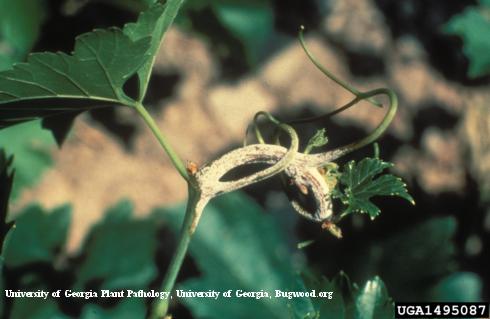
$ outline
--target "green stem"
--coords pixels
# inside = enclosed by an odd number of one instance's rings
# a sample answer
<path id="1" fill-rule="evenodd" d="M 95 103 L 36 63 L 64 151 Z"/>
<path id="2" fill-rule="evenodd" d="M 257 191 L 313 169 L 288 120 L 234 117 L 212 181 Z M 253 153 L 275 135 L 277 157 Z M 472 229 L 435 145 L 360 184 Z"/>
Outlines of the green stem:
<path id="1" fill-rule="evenodd" d="M 201 196 L 200 192 L 189 184 L 188 189 L 188 198 L 184 220 L 180 233 L 176 250 L 173 256 L 161 286 L 160 290 L 166 292 L 172 292 L 178 274 L 180 270 L 185 257 L 193 234 L 197 226 L 198 220 L 202 212 L 198 210 L 197 206 L 199 201 L 201 200 Z M 169 305 L 169 299 L 156 299 L 152 306 L 149 319 L 162 319 L 167 313 Z"/>
<path id="2" fill-rule="evenodd" d="M 346 151 L 345 155 L 346 154 L 370 144 L 375 141 L 384 133 L 391 123 L 397 111 L 398 105 L 398 99 L 395 93 L 390 89 L 384 88 L 380 88 L 367 92 L 358 94 L 359 99 L 367 99 L 373 96 L 380 95 L 386 95 L 389 99 L 389 108 L 385 116 L 379 125 L 367 136 L 357 141 L 345 146 L 340 148 Z"/>
<path id="3" fill-rule="evenodd" d="M 360 96 L 362 93 L 352 86 L 346 82 L 338 78 L 332 73 L 320 64 L 310 51 L 308 49 L 304 40 L 303 31 L 304 33 L 304 26 L 300 27 L 299 37 L 300 43 L 303 49 L 313 64 L 325 75 L 333 81 L 342 87 L 356 96 Z M 370 97 L 366 100 L 374 105 L 379 107 L 383 106 L 378 102 Z"/>
<path id="4" fill-rule="evenodd" d="M 160 144 L 168 155 L 172 163 L 177 170 L 183 178 L 187 181 L 189 181 L 189 176 L 187 172 L 186 168 L 183 162 L 178 155 L 167 141 L 161 132 L 153 119 L 144 106 L 140 103 L 137 103 L 133 106 L 144 120 L 153 133 L 155 137 L 156 137 Z"/>

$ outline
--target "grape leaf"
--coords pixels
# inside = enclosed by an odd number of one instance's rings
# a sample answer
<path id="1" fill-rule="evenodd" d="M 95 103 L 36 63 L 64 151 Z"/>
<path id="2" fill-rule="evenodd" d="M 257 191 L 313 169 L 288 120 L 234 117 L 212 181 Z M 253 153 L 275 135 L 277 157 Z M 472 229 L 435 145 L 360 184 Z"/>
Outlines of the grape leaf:
<path id="1" fill-rule="evenodd" d="M 470 63 L 468 73 L 469 76 L 474 78 L 485 75 L 490 73 L 490 2 L 487 0 L 485 1 L 480 1 L 480 6 L 475 6 L 469 7 L 460 14 L 453 17 L 444 27 L 445 32 L 456 35 L 462 38 L 463 42 L 463 52 L 468 58 Z"/>
<path id="2" fill-rule="evenodd" d="M 439 281 L 430 291 L 431 302 L 473 302 L 482 301 L 482 295 L 483 285 L 481 277 L 475 273 L 469 272 L 455 272 Z"/>
<path id="3" fill-rule="evenodd" d="M 26 56 L 31 50 L 39 35 L 40 27 L 45 17 L 45 7 L 43 1 L 39 0 L 18 0 L 14 1 L 8 0 L 0 0 L 0 70 L 4 70 L 10 68 L 13 63 L 24 60 Z"/>
<path id="4" fill-rule="evenodd" d="M 15 224 L 15 228 L 4 248 L 4 253 L 5 265 L 12 267 L 17 267 L 37 262 L 52 262 L 62 246 L 63 247 L 66 240 L 69 225 L 71 217 L 71 209 L 67 206 L 60 207 L 48 213 L 39 206 L 30 206 L 24 210 L 16 220 Z"/>
<path id="5" fill-rule="evenodd" d="M 230 289 L 241 289 L 245 291 L 258 291 L 262 289 L 273 294 L 275 289 L 283 289 L 292 288 L 296 281 L 293 266 L 293 255 L 287 245 L 287 237 L 277 225 L 277 223 L 270 215 L 266 215 L 255 202 L 239 193 L 233 193 L 216 198 L 206 208 L 189 249 L 202 275 L 197 278 L 189 279 L 178 285 L 177 289 L 190 289 L 196 291 L 206 291 L 211 288 L 221 292 Z M 280 298 L 263 298 L 258 301 L 252 298 L 236 298 L 233 294 L 231 298 L 214 300 L 210 298 L 191 298 L 179 299 L 189 308 L 196 318 L 272 318 L 289 318 L 288 300 Z M 173 209 L 164 209 L 158 211 L 169 222 L 174 230 L 179 230 L 181 223 L 183 206 Z"/>
<path id="6" fill-rule="evenodd" d="M 141 14 L 136 23 L 127 24 L 123 30 L 116 28 L 97 30 L 77 37 L 74 52 L 70 55 L 63 53 L 35 53 L 29 56 L 27 62 L 14 65 L 13 69 L 0 72 L 0 128 L 37 118 L 62 117 L 71 121 L 79 112 L 97 107 L 117 105 L 134 106 L 137 102 L 125 94 L 123 87 L 127 80 L 137 72 L 140 89 L 138 101 L 142 100 L 145 94 L 151 70 L 161 39 L 176 15 L 181 2 L 173 1 L 164 6 L 157 3 Z M 69 125 L 53 128 L 57 142 L 62 141 L 69 127 Z M 45 121 L 44 126 L 51 129 L 54 121 Z"/>
<path id="7" fill-rule="evenodd" d="M 8 210 L 8 203 L 12 186 L 13 178 L 14 173 L 13 173 L 11 168 L 12 162 L 13 157 L 7 157 L 3 149 L 0 149 L 0 252 L 3 245 L 4 239 L 10 229 L 12 225 L 6 223 L 6 219 Z"/>
<path id="8" fill-rule="evenodd" d="M 146 93 L 152 68 L 154 63 L 157 52 L 164 35 L 174 20 L 179 8 L 180 4 L 176 5 L 175 2 L 165 6 L 158 3 L 154 4 L 150 9 L 140 14 L 140 16 L 137 23 L 130 23 L 125 26 L 124 32 L 132 41 L 139 41 L 148 37 L 151 37 L 150 47 L 147 53 L 148 57 L 144 63 L 137 72 L 139 80 L 139 95 L 138 100 L 142 101 Z"/>
<path id="9" fill-rule="evenodd" d="M 70 319 L 70 317 L 66 315 L 59 309 L 55 299 L 49 298 L 45 300 L 41 298 L 15 298 L 13 307 L 12 312 L 9 317 L 11 319 L 26 319 L 24 318 L 33 319 Z"/>
<path id="10" fill-rule="evenodd" d="M 152 219 L 136 220 L 131 218 L 133 208 L 130 202 L 124 200 L 108 210 L 103 221 L 93 227 L 85 242 L 84 247 L 86 257 L 77 270 L 77 278 L 74 289 L 83 289 L 87 282 L 98 279 L 102 280 L 100 289 L 111 289 L 115 290 L 128 288 L 139 289 L 145 288 L 150 281 L 156 276 L 157 272 L 156 266 L 153 260 L 157 244 L 156 238 L 157 224 Z"/>
<path id="11" fill-rule="evenodd" d="M 385 162 L 376 158 L 365 158 L 358 163 L 351 161 L 345 166 L 339 179 L 340 183 L 343 186 L 335 191 L 334 197 L 339 198 L 347 208 L 346 213 L 358 212 L 361 213 L 367 213 L 372 220 L 380 214 L 380 210 L 376 205 L 371 202 L 371 198 L 377 196 L 398 196 L 410 201 L 413 205 L 414 199 L 409 195 L 405 185 L 400 178 L 390 174 L 386 174 L 380 175 L 382 171 L 394 165 L 391 163 Z"/>
<path id="12" fill-rule="evenodd" d="M 454 271 L 458 266 L 455 254 L 456 250 L 454 243 L 454 238 L 457 227 L 456 219 L 449 217 L 443 218 L 434 218 L 395 232 L 393 234 L 385 233 L 376 240 L 364 240 L 361 244 L 355 240 L 348 244 L 342 243 L 337 247 L 329 250 L 330 254 L 339 257 L 332 261 L 332 268 L 343 268 L 351 276 L 357 278 L 368 278 L 374 275 L 379 275 L 385 282 L 389 283 L 390 293 L 398 300 L 410 300 L 431 301 L 428 292 L 437 282 Z M 350 251 L 348 255 L 343 253 L 346 249 Z"/>
<path id="13" fill-rule="evenodd" d="M 145 298 L 124 298 L 114 307 L 108 308 L 97 305 L 91 304 L 87 304 L 83 309 L 80 319 L 144 319 L 146 311 Z"/>
<path id="14" fill-rule="evenodd" d="M 12 224 L 6 222 L 6 218 L 8 210 L 8 200 L 9 198 L 13 180 L 13 173 L 11 169 L 12 157 L 7 157 L 3 149 L 0 149 L 0 291 L 4 291 L 4 280 L 3 265 L 4 267 L 3 249 L 4 241 L 12 226 Z M 4 293 L 0 297 L 0 314 L 4 314 Z"/>
<path id="15" fill-rule="evenodd" d="M 266 52 L 265 48 L 274 28 L 274 13 L 270 1 L 259 0 L 249 1 L 240 0 L 231 2 L 223 1 L 212 1 L 211 4 L 217 18 L 236 38 L 240 40 L 243 45 L 246 57 L 249 65 L 253 66 L 257 64 Z"/>
<path id="16" fill-rule="evenodd" d="M 355 319 L 389 319 L 393 318 L 394 308 L 393 300 L 389 297 L 388 292 L 382 280 L 376 276 L 366 282 L 361 288 L 356 284 L 351 282 L 347 275 L 342 271 L 331 280 L 327 278 L 310 274 L 304 274 L 302 279 L 304 283 L 305 291 L 315 290 L 317 293 L 321 291 L 326 292 L 333 292 L 332 299 L 318 298 L 309 298 L 311 308 L 306 312 L 295 312 L 296 319 L 327 319 L 332 318 Z M 293 301 L 292 306 L 296 308 L 296 301 Z"/>
<path id="17" fill-rule="evenodd" d="M 305 149 L 306 154 L 310 153 L 313 149 L 318 148 L 325 146 L 328 142 L 328 136 L 327 138 L 325 129 L 320 129 L 310 138 Z"/>
<path id="18" fill-rule="evenodd" d="M 33 121 L 21 124 L 16 126 L 10 127 L 0 131 L 0 146 L 6 149 L 6 151 L 14 156 L 13 166 L 16 172 L 13 184 L 11 199 L 12 201 L 18 198 L 22 190 L 27 187 L 32 186 L 38 181 L 41 175 L 52 163 L 50 152 L 54 144 L 53 138 L 51 137 L 49 132 L 42 129 L 39 121 Z"/>
<path id="19" fill-rule="evenodd" d="M 131 100 L 123 93 L 123 84 L 145 61 L 150 42 L 149 38 L 142 39 L 136 42 L 132 41 L 117 28 L 103 30 L 96 30 L 77 37 L 73 54 L 69 55 L 62 53 L 35 53 L 29 56 L 27 63 L 22 63 L 14 65 L 13 69 L 0 73 L 0 128 L 35 118 L 57 115 L 72 111 L 113 104 L 131 105 Z"/>

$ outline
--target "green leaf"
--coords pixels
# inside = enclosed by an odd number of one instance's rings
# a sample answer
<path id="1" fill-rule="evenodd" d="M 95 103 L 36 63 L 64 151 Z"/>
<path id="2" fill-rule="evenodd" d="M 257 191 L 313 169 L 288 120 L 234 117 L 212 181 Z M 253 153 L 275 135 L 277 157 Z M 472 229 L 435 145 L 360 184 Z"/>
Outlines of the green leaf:
<path id="1" fill-rule="evenodd" d="M 483 286 L 481 278 L 477 274 L 466 272 L 456 272 L 444 278 L 431 289 L 430 294 L 431 301 L 436 302 L 476 302 L 482 300 L 482 290 Z"/>
<path id="2" fill-rule="evenodd" d="M 80 319 L 145 319 L 146 310 L 145 299 L 143 298 L 125 298 L 118 303 L 115 307 L 107 308 L 103 308 L 97 305 L 91 304 L 87 304 L 83 309 Z"/>
<path id="3" fill-rule="evenodd" d="M 0 255 L 0 291 L 4 292 L 5 285 L 4 282 L 4 271 L 3 269 L 4 265 L 4 261 L 3 256 Z M 5 295 L 3 292 L 0 296 L 0 314 L 4 315 L 4 311 Z"/>
<path id="4" fill-rule="evenodd" d="M 44 171 L 53 164 L 50 152 L 54 142 L 49 132 L 42 129 L 39 121 L 30 122 L 0 130 L 0 147 L 4 148 L 8 153 L 14 155 L 14 159 L 13 166 L 16 171 L 12 189 L 11 200 L 17 199 L 24 188 L 32 186 L 37 182 Z"/>
<path id="5" fill-rule="evenodd" d="M 39 206 L 30 206 L 24 210 L 16 220 L 15 227 L 8 241 L 4 247 L 4 254 L 5 264 L 9 267 L 17 267 L 38 262 L 46 262 L 51 263 L 64 245 L 67 237 L 68 229 L 71 217 L 71 209 L 67 206 L 60 207 L 48 213 Z"/>
<path id="6" fill-rule="evenodd" d="M 324 129 L 320 129 L 310 138 L 305 149 L 305 153 L 307 154 L 311 152 L 314 148 L 319 148 L 327 144 L 328 142 L 328 138 L 326 135 L 326 130 Z"/>
<path id="7" fill-rule="evenodd" d="M 77 37 L 73 54 L 69 55 L 62 53 L 35 53 L 29 56 L 27 63 L 16 64 L 12 70 L 0 72 L 0 127 L 4 127 L 31 119 L 62 114 L 68 111 L 76 111 L 105 105 L 118 104 L 131 105 L 131 100 L 123 93 L 123 85 L 126 81 L 142 64 L 147 58 L 146 53 L 150 44 L 150 38 L 142 39 L 136 42 L 132 41 L 118 29 L 114 28 L 106 30 L 96 30 Z"/>
<path id="8" fill-rule="evenodd" d="M 260 59 L 264 54 L 266 45 L 269 38 L 273 32 L 274 26 L 274 14 L 270 1 L 260 0 L 250 1 L 240 0 L 231 2 L 227 1 L 212 1 L 212 7 L 219 21 L 243 44 L 249 65 L 254 65 L 258 63 Z"/>
<path id="9" fill-rule="evenodd" d="M 12 319 L 67 319 L 71 318 L 62 313 L 57 306 L 56 301 L 49 298 L 46 300 L 39 298 L 16 298 L 13 307 L 12 312 L 9 318 Z"/>
<path id="10" fill-rule="evenodd" d="M 26 56 L 31 50 L 39 35 L 40 27 L 45 17 L 45 9 L 43 1 L 39 0 L 18 0 L 14 1 L 8 0 L 0 0 L 0 70 L 4 70 L 10 68 L 13 63 L 24 60 Z"/>
<path id="11" fill-rule="evenodd" d="M 401 197 L 413 203 L 413 198 L 409 195 L 405 185 L 400 178 L 390 174 L 386 174 L 378 176 L 382 171 L 394 165 L 375 158 L 365 158 L 358 163 L 354 161 L 349 162 L 344 168 L 339 180 L 344 189 L 339 192 L 335 196 L 339 198 L 347 208 L 346 212 L 351 213 L 353 212 L 366 213 L 373 219 L 380 214 L 380 209 L 369 200 L 376 196 L 396 196 Z"/>
<path id="12" fill-rule="evenodd" d="M 222 196 L 212 201 L 204 212 L 199 226 L 190 245 L 190 254 L 194 259 L 201 273 L 201 277 L 189 279 L 179 285 L 177 289 L 205 291 L 212 289 L 219 291 L 225 291 L 229 289 L 241 289 L 245 291 L 267 291 L 273 294 L 275 289 L 286 289 L 294 287 L 296 281 L 293 268 L 294 260 L 290 248 L 286 245 L 287 237 L 277 226 L 277 222 L 269 215 L 264 214 L 263 210 L 254 202 L 240 193 L 234 193 Z M 290 313 L 287 306 L 289 300 L 278 298 L 263 298 L 258 301 L 252 298 L 233 298 L 213 300 L 198 298 L 190 298 L 180 299 L 197 318 L 288 318 Z M 173 229 L 178 230 L 181 224 L 183 206 L 170 210 L 160 210 L 164 219 L 168 219 Z"/>
<path id="13" fill-rule="evenodd" d="M 138 71 L 139 85 L 139 96 L 138 100 L 142 101 L 146 93 L 154 61 L 164 35 L 174 20 L 180 6 L 183 1 L 167 1 L 167 5 L 165 6 L 158 3 L 154 4 L 150 9 L 142 13 L 136 23 L 127 24 L 124 29 L 124 33 L 128 35 L 130 39 L 136 42 L 151 36 L 151 41 L 149 49 L 147 53 L 147 58 L 145 62 Z"/>
<path id="14" fill-rule="evenodd" d="M 8 211 L 8 205 L 13 179 L 13 173 L 11 167 L 13 157 L 7 157 L 3 149 L 0 149 L 0 254 L 2 249 L 4 240 L 12 225 L 8 223 L 6 223 L 6 219 Z"/>
<path id="15" fill-rule="evenodd" d="M 389 319 L 393 318 L 394 308 L 393 302 L 389 296 L 386 287 L 379 277 L 375 277 L 374 279 L 368 281 L 357 293 L 355 300 L 355 314 L 354 318 L 359 319 Z"/>
<path id="16" fill-rule="evenodd" d="M 419 224 L 409 229 L 399 232 L 392 236 L 377 242 L 368 249 L 362 249 L 368 254 L 357 253 L 357 260 L 350 262 L 363 274 L 369 275 L 373 273 L 379 274 L 386 282 L 390 283 L 390 290 L 397 299 L 410 300 L 427 300 L 430 289 L 440 280 L 454 271 L 457 266 L 455 258 L 456 247 L 453 242 L 457 224 L 455 219 L 451 217 L 435 218 Z"/>
<path id="17" fill-rule="evenodd" d="M 474 78 L 485 75 L 490 73 L 490 1 L 481 1 L 481 5 L 476 7 L 469 7 L 460 14 L 455 16 L 445 25 L 444 30 L 447 33 L 459 36 L 463 41 L 463 52 L 468 58 L 470 63 L 468 73 L 469 76 Z"/>
<path id="18" fill-rule="evenodd" d="M 140 91 L 137 99 L 140 103 L 145 94 L 154 60 L 162 37 L 174 19 L 183 0 L 173 0 L 168 2 L 165 8 L 157 3 L 141 15 L 137 23 L 127 25 L 123 31 L 117 28 L 98 30 L 77 37 L 74 52 L 70 55 L 62 53 L 35 53 L 29 56 L 27 63 L 16 64 L 12 70 L 0 72 L 0 128 L 39 118 L 55 117 L 59 119 L 67 115 L 70 122 L 79 112 L 98 107 L 117 105 L 135 106 L 138 102 L 124 93 L 123 86 L 131 76 L 138 72 Z M 52 130 L 58 142 L 63 141 L 69 126 L 56 127 Z M 52 129 L 53 121 L 43 123 L 48 128 Z"/>
<path id="19" fill-rule="evenodd" d="M 77 280 L 75 284 L 75 289 L 83 289 L 87 282 L 97 279 L 102 280 L 101 289 L 141 289 L 147 287 L 148 283 L 156 277 L 157 271 L 154 261 L 154 256 L 156 252 L 157 242 L 156 234 L 157 226 L 154 220 L 148 218 L 143 220 L 133 219 L 132 214 L 133 207 L 129 201 L 123 201 L 108 211 L 104 220 L 92 229 L 84 245 L 86 256 L 77 271 Z"/>
<path id="20" fill-rule="evenodd" d="M 309 298 L 313 308 L 307 312 L 299 313 L 296 312 L 296 318 L 301 319 L 328 319 L 332 318 L 339 319 L 389 319 L 393 318 L 394 310 L 394 305 L 382 280 L 376 276 L 368 281 L 360 288 L 349 280 L 345 273 L 341 272 L 334 279 L 330 281 L 324 277 L 309 275 L 304 275 L 303 279 L 306 291 L 325 292 L 332 292 L 332 299 L 320 298 Z"/>

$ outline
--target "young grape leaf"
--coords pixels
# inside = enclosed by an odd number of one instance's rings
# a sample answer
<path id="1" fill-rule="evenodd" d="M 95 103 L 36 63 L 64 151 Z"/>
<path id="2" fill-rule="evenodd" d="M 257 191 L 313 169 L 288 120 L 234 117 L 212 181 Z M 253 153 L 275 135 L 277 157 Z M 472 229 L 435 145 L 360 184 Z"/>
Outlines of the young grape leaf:
<path id="1" fill-rule="evenodd" d="M 325 129 L 320 129 L 310 138 L 305 149 L 305 153 L 307 154 L 311 152 L 314 148 L 319 148 L 327 144 L 328 142 L 328 136 L 327 138 Z"/>
<path id="2" fill-rule="evenodd" d="M 456 35 L 462 38 L 463 42 L 463 52 L 468 58 L 470 63 L 468 73 L 469 77 L 479 77 L 490 73 L 490 12 L 490 0 L 480 1 L 480 6 L 475 6 L 469 7 L 460 14 L 453 17 L 444 27 L 445 32 Z"/>
<path id="3" fill-rule="evenodd" d="M 369 214 L 372 220 L 380 214 L 380 210 L 376 205 L 371 202 L 371 198 L 377 196 L 399 196 L 413 203 L 413 198 L 409 195 L 405 185 L 400 178 L 390 174 L 385 174 L 378 176 L 382 171 L 394 165 L 376 158 L 365 158 L 358 163 L 351 161 L 345 166 L 339 180 L 342 186 L 335 192 L 334 197 L 339 198 L 343 204 L 347 206 L 346 213 L 356 212 Z"/>

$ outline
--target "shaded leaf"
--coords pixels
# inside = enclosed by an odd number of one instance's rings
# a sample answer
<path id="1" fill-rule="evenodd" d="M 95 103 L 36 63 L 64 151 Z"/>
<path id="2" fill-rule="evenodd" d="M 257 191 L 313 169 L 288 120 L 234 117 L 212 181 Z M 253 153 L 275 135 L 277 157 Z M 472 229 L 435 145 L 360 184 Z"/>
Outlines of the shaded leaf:
<path id="1" fill-rule="evenodd" d="M 194 259 L 202 275 L 198 278 L 189 279 L 179 285 L 177 289 L 188 289 L 200 291 L 206 291 L 211 288 L 220 291 L 231 289 L 240 289 L 246 291 L 258 291 L 263 290 L 273 294 L 275 289 L 291 290 L 297 284 L 293 269 L 294 259 L 286 243 L 286 235 L 277 227 L 277 223 L 254 202 L 240 193 L 234 193 L 225 195 L 212 201 L 204 212 L 199 226 L 190 245 L 190 254 Z M 181 300 L 197 318 L 288 318 L 290 312 L 287 299 L 275 298 L 264 298 L 259 301 L 252 298 L 227 298 L 225 302 L 208 298 L 186 298 Z M 179 229 L 183 210 L 183 206 L 170 210 L 161 210 L 163 217 L 167 219 L 175 230 Z"/>
<path id="2" fill-rule="evenodd" d="M 456 219 L 449 217 L 445 218 L 434 218 L 384 240 L 378 242 L 369 249 L 368 255 L 359 255 L 357 261 L 352 262 L 358 266 L 361 261 L 366 273 L 379 273 L 390 285 L 390 289 L 396 298 L 406 300 L 423 300 L 428 298 L 427 294 L 432 286 L 456 269 L 455 253 L 456 249 L 453 240 L 456 230 Z"/>
<path id="3" fill-rule="evenodd" d="M 5 285 L 4 282 L 4 269 L 3 271 L 4 265 L 3 266 L 4 263 L 3 256 L 0 255 L 0 291 L 4 292 Z M 4 303 L 5 295 L 3 292 L 0 296 L 0 314 L 4 315 L 5 314 Z"/>
<path id="4" fill-rule="evenodd" d="M 212 7 L 219 21 L 243 44 L 249 65 L 256 65 L 264 54 L 266 45 L 274 29 L 274 13 L 270 1 L 260 0 L 250 1 L 240 0 L 231 2 L 223 1 L 212 1 Z"/>
<path id="5" fill-rule="evenodd" d="M 4 148 L 8 153 L 14 155 L 14 159 L 13 166 L 16 171 L 12 189 L 11 200 L 15 200 L 19 195 L 22 190 L 26 187 L 33 186 L 39 179 L 41 175 L 52 163 L 52 159 L 50 153 L 53 144 L 53 140 L 49 132 L 42 129 L 39 121 L 34 121 L 26 123 L 0 130 L 0 147 Z"/>
<path id="6" fill-rule="evenodd" d="M 103 221 L 93 227 L 84 245 L 86 256 L 77 271 L 77 281 L 75 285 L 76 289 L 83 289 L 87 282 L 97 279 L 102 280 L 101 289 L 140 289 L 146 287 L 149 282 L 155 278 L 157 271 L 154 260 L 157 244 L 156 232 L 157 226 L 154 220 L 148 219 L 140 220 L 132 218 L 132 206 L 130 202 L 124 201 L 111 208 L 107 213 Z"/>
<path id="7" fill-rule="evenodd" d="M 73 125 L 75 118 L 83 111 L 76 111 L 72 112 L 69 112 L 45 118 L 42 121 L 42 127 L 51 131 L 59 147 L 63 144 L 70 130 Z"/>
<path id="8" fill-rule="evenodd" d="M 59 251 L 64 245 L 67 237 L 68 229 L 71 217 L 71 209 L 67 206 L 60 207 L 48 213 L 39 206 L 30 206 L 24 210 L 16 220 L 14 230 L 10 236 L 9 240 L 4 247 L 4 254 L 5 264 L 9 267 L 17 267 L 38 262 L 45 262 L 52 263 Z"/>
<path id="9" fill-rule="evenodd" d="M 103 308 L 97 305 L 91 304 L 87 304 L 83 309 L 80 319 L 144 319 L 146 312 L 146 306 L 144 298 L 123 298 L 115 307 L 107 308 Z"/>
<path id="10" fill-rule="evenodd" d="M 386 287 L 379 277 L 376 277 L 368 281 L 365 284 L 356 294 L 355 299 L 355 313 L 354 318 L 359 319 L 389 319 L 393 318 L 394 308 L 393 302 L 389 296 Z"/>
<path id="11" fill-rule="evenodd" d="M 6 155 L 3 149 L 0 149 L 0 253 L 3 246 L 4 239 L 13 224 L 6 223 L 6 219 L 8 211 L 8 205 L 13 179 L 13 172 L 11 167 L 13 158 Z"/>
<path id="12" fill-rule="evenodd" d="M 380 214 L 380 209 L 371 202 L 371 198 L 377 196 L 396 196 L 401 197 L 413 203 L 413 198 L 409 195 L 405 185 L 400 178 L 390 174 L 384 174 L 380 176 L 381 172 L 394 165 L 375 158 L 365 158 L 358 163 L 351 161 L 343 168 L 343 172 L 339 179 L 343 189 L 335 194 L 335 197 L 340 198 L 343 204 L 347 206 L 347 213 L 357 212 L 369 214 L 370 218 L 373 219 Z"/>
<path id="13" fill-rule="evenodd" d="M 393 319 L 394 309 L 393 301 L 389 296 L 386 288 L 382 280 L 376 276 L 368 281 L 360 288 L 355 284 L 352 283 L 345 273 L 341 272 L 330 281 L 324 277 L 311 275 L 304 275 L 303 280 L 305 285 L 306 291 L 325 292 L 332 292 L 332 299 L 324 298 L 309 298 L 313 308 L 308 313 L 296 313 L 295 317 L 298 319 L 328 319 L 332 318 L 339 319 Z"/>
<path id="14" fill-rule="evenodd" d="M 57 305 L 55 300 L 49 298 L 46 300 L 39 298 L 15 298 L 13 307 L 12 312 L 9 318 L 12 319 L 67 319 L 71 318 L 61 312 Z"/>
<path id="15" fill-rule="evenodd" d="M 477 274 L 468 272 L 456 272 L 442 279 L 431 289 L 430 294 L 431 301 L 436 302 L 476 302 L 482 300 L 482 290 L 483 286 L 481 278 Z"/>
<path id="16" fill-rule="evenodd" d="M 40 27 L 45 17 L 45 8 L 42 0 L 18 0 L 14 1 L 8 0 L 0 0 L 0 70 L 9 69 L 14 62 L 23 61 L 32 48 L 39 35 Z"/>
<path id="17" fill-rule="evenodd" d="M 480 6 L 469 7 L 460 14 L 453 17 L 444 27 L 445 32 L 456 35 L 462 38 L 463 42 L 463 52 L 468 58 L 470 63 L 468 73 L 469 77 L 479 77 L 490 73 L 490 2 L 487 0 L 481 2 Z"/>

